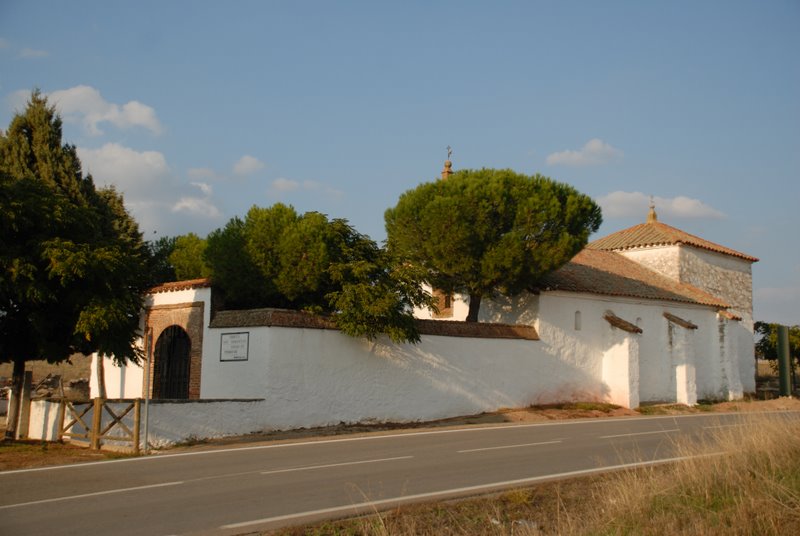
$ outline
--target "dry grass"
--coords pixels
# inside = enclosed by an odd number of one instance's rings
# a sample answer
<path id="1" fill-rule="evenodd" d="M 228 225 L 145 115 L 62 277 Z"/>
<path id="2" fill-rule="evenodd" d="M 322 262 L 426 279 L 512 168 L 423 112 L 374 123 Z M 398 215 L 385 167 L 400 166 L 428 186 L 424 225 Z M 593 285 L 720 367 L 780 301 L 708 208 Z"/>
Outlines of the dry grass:
<path id="1" fill-rule="evenodd" d="M 96 461 L 126 457 L 130 455 L 105 451 L 93 451 L 86 448 L 74 445 L 55 442 L 48 442 L 36 440 L 16 440 L 12 441 L 0 440 L 0 471 L 85 462 Z"/>
<path id="2" fill-rule="evenodd" d="M 742 417 L 740 425 L 718 429 L 699 444 L 685 442 L 679 445 L 681 454 L 690 458 L 680 463 L 661 468 L 622 473 L 610 479 L 598 501 L 603 503 L 603 508 L 592 510 L 590 524 L 578 533 L 615 534 L 765 534 L 800 534 L 800 427 L 797 422 L 778 417 Z"/>
<path id="3" fill-rule="evenodd" d="M 689 458 L 682 462 L 569 481 L 550 483 L 527 489 L 515 490 L 491 497 L 403 507 L 371 516 L 280 531 L 268 534 L 301 535 L 353 535 L 376 536 L 403 535 L 628 535 L 757 535 L 800 534 L 800 422 L 777 416 L 770 417 L 742 415 L 739 425 L 717 429 L 698 442 L 684 441 L 678 445 L 681 455 Z"/>

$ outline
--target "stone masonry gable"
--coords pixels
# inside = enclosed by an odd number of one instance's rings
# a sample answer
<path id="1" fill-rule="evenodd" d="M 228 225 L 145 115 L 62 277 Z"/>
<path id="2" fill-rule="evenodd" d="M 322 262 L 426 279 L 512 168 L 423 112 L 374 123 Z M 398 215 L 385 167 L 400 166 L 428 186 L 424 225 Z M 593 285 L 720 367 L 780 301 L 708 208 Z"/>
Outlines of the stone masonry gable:
<path id="1" fill-rule="evenodd" d="M 710 306 L 726 309 L 730 306 L 726 301 L 687 283 L 682 283 L 658 273 L 615 252 L 592 249 L 584 249 L 567 264 L 543 278 L 541 290 L 557 290 L 626 297 L 671 301 Z"/>

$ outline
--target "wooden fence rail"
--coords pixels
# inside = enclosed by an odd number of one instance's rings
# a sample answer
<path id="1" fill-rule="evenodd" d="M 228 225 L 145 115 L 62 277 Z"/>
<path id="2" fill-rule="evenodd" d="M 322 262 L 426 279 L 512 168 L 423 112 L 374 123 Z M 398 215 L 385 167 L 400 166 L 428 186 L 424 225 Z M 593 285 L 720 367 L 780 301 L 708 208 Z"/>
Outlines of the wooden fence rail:
<path id="1" fill-rule="evenodd" d="M 59 404 L 59 428 L 58 439 L 62 441 L 64 437 L 88 440 L 91 449 L 97 450 L 101 447 L 103 440 L 131 443 L 134 453 L 139 454 L 140 448 L 141 399 L 123 400 L 95 398 L 91 401 L 81 402 L 74 402 L 62 399 Z M 133 411 L 133 429 L 126 425 L 122 420 Z M 127 404 L 117 413 L 110 404 Z M 103 415 L 104 410 L 111 418 L 103 427 Z M 92 421 L 88 425 L 86 416 L 92 410 Z M 77 408 L 85 404 L 82 409 Z M 66 423 L 68 414 L 70 419 Z M 77 427 L 77 431 L 72 430 Z"/>

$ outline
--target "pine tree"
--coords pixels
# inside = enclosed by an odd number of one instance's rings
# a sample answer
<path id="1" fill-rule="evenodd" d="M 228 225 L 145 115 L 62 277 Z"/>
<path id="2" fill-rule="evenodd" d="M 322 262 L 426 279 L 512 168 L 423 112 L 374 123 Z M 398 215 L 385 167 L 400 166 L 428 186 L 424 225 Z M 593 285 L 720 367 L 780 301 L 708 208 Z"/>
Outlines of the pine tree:
<path id="1" fill-rule="evenodd" d="M 12 394 L 19 400 L 26 361 L 43 360 L 53 363 L 65 361 L 74 353 L 113 355 L 120 362 L 140 359 L 140 352 L 135 345 L 143 292 L 147 285 L 147 251 L 136 223 L 126 210 L 121 196 L 112 189 L 97 189 L 91 176 L 83 174 L 75 147 L 62 142 L 62 122 L 55 110 L 39 92 L 34 91 L 24 112 L 14 117 L 7 132 L 0 136 L 0 321 L 0 362 L 14 362 Z M 10 414 L 8 436 L 16 431 L 16 415 Z"/>
<path id="2" fill-rule="evenodd" d="M 481 169 L 459 171 L 443 180 L 423 184 L 402 194 L 396 206 L 385 212 L 388 249 L 399 262 L 407 262 L 424 270 L 428 283 L 443 291 L 463 293 L 469 296 L 468 321 L 477 321 L 482 298 L 497 293 L 513 295 L 532 287 L 545 275 L 567 262 L 584 247 L 591 232 L 596 231 L 602 221 L 600 209 L 590 198 L 567 185 L 539 175 L 527 176 L 508 170 Z"/>

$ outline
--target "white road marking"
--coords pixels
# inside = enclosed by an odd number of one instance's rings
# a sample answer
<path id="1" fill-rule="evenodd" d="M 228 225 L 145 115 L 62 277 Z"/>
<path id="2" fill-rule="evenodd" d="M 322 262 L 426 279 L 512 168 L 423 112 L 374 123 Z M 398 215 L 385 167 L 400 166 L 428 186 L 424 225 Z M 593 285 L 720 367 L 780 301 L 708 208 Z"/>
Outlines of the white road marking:
<path id="1" fill-rule="evenodd" d="M 419 432 L 411 432 L 377 433 L 373 435 L 313 441 L 294 442 L 210 450 L 201 450 L 189 452 L 166 454 L 159 454 L 123 459 L 81 463 L 4 471 L 0 471 L 0 478 L 10 474 L 69 469 L 78 469 L 96 465 L 135 463 L 178 457 L 219 454 L 252 450 L 258 450 L 304 446 L 345 442 L 403 438 L 416 436 L 471 432 L 475 431 L 498 430 L 520 428 L 560 426 L 592 423 L 598 425 L 603 425 L 605 420 L 589 419 L 574 419 L 574 420 L 524 424 L 515 424 L 492 426 L 471 427 L 443 430 L 434 430 Z M 652 416 L 644 417 L 621 418 L 618 420 L 628 420 L 640 422 L 651 420 L 709 418 L 709 414 L 705 413 L 698 414 Z M 770 414 L 785 414 L 800 413 L 792 409 L 783 411 L 755 412 L 751 415 Z M 736 413 L 715 413 L 714 416 L 721 416 L 742 415 Z"/>
<path id="2" fill-rule="evenodd" d="M 703 429 L 716 429 L 720 428 L 737 427 L 741 427 L 751 425 L 748 423 L 738 423 L 734 424 L 728 424 L 718 425 L 708 426 L 704 426 Z"/>
<path id="3" fill-rule="evenodd" d="M 379 500 L 321 509 L 277 516 L 223 525 L 218 528 L 222 530 L 231 529 L 239 529 L 245 527 L 297 519 L 309 516 L 324 515 L 336 513 L 356 513 L 361 510 L 373 511 L 378 507 L 393 504 L 454 495 L 467 494 L 501 488 L 532 484 L 538 482 L 630 468 L 642 467 L 687 460 L 693 457 L 686 456 L 653 461 L 624 464 L 606 467 L 574 471 L 479 485 L 432 492 L 401 496 Z"/>
<path id="4" fill-rule="evenodd" d="M 634 436 L 655 434 L 666 433 L 679 432 L 679 429 L 666 429 L 668 430 L 663 430 L 643 432 L 622 434 L 601 436 L 598 437 L 602 439 L 624 437 L 629 437 Z"/>
<path id="5" fill-rule="evenodd" d="M 261 471 L 260 474 L 265 475 L 291 472 L 309 470 L 338 467 L 381 462 L 409 459 L 413 458 L 415 456 L 402 456 L 398 457 L 357 461 L 349 462 L 345 462 L 330 464 L 310 466 L 305 466 L 293 468 L 275 470 L 265 471 Z"/>
<path id="6" fill-rule="evenodd" d="M 456 453 L 465 453 L 494 450 L 524 447 L 544 445 L 560 443 L 563 441 L 561 440 L 554 440 L 552 441 L 540 442 L 521 444 L 509 445 L 481 448 L 460 450 Z"/>
<path id="7" fill-rule="evenodd" d="M 89 497 L 107 495 L 154 488 L 179 485 L 185 483 L 182 481 L 171 482 L 149 485 L 127 488 L 116 489 L 90 493 L 46 499 L 21 503 L 0 506 L 0 510 L 26 506 L 43 504 L 78 499 Z"/>

